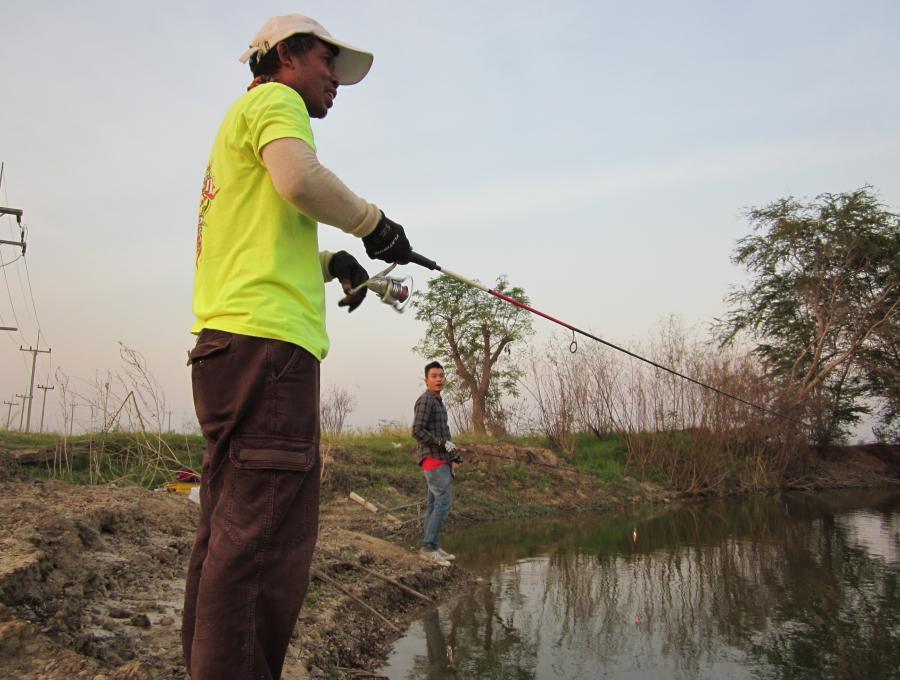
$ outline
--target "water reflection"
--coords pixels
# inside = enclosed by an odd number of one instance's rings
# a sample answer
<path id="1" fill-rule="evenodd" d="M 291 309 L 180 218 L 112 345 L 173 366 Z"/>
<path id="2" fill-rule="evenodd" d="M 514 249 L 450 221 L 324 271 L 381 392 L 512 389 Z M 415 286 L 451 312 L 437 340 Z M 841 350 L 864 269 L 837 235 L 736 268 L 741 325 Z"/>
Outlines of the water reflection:
<path id="1" fill-rule="evenodd" d="M 392 678 L 567 678 L 900 678 L 900 591 L 900 494 L 865 492 L 771 497 L 703 504 L 646 517 L 596 516 L 538 522 L 506 523 L 470 529 L 446 540 L 465 567 L 483 573 L 487 584 L 431 612 L 399 642 L 384 672 Z M 452 666 L 447 659 L 447 646 L 453 651 Z"/>

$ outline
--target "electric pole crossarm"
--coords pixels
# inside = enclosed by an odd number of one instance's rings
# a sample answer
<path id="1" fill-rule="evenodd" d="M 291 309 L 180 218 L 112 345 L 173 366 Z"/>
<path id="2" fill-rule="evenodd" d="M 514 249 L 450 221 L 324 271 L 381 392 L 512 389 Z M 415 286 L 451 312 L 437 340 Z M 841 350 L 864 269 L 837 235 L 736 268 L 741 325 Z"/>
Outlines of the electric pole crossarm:
<path id="1" fill-rule="evenodd" d="M 13 245 L 21 248 L 23 256 L 26 251 L 26 246 L 22 224 L 23 211 L 24 210 L 0 206 L 0 215 L 11 215 L 15 216 L 20 229 L 21 241 L 0 240 L 0 245 Z"/>

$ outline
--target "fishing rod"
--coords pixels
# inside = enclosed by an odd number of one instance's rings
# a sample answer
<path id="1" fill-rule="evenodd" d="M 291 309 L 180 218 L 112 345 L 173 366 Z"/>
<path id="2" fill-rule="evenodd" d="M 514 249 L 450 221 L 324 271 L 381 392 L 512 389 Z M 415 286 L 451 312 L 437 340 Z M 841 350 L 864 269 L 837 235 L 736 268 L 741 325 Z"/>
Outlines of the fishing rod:
<path id="1" fill-rule="evenodd" d="M 654 367 L 667 372 L 699 386 L 768 414 L 803 425 L 800 421 L 722 390 L 644 357 L 578 328 L 500 292 L 445 268 L 428 258 L 412 251 L 409 256 L 409 261 L 423 267 L 440 273 L 468 286 L 478 289 L 499 299 L 550 321 L 567 329 L 573 333 L 573 340 L 570 346 L 570 351 L 574 353 L 578 349 L 574 334 L 577 333 Z"/>

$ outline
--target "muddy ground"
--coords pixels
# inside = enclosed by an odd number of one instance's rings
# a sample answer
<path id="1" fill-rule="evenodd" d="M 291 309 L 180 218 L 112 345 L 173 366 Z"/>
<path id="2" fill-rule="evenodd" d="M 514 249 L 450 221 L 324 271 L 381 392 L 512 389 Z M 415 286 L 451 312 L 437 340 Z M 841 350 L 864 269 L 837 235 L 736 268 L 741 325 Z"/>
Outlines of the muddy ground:
<path id="1" fill-rule="evenodd" d="M 58 481 L 34 481 L 18 473 L 16 465 L 3 465 L 12 457 L 39 463 L 42 452 L 0 450 L 0 674 L 0 678 L 46 680 L 84 678 L 91 680 L 159 679 L 171 680 L 188 678 L 181 666 L 180 629 L 184 576 L 200 508 L 186 496 L 134 487 L 77 486 Z M 283 679 L 363 677 L 349 670 L 377 668 L 412 617 L 436 599 L 472 582 L 473 577 L 454 567 L 448 569 L 423 560 L 405 539 L 418 531 L 416 506 L 390 514 L 399 521 L 371 513 L 341 493 L 323 505 L 311 586 L 288 652 Z M 510 446 L 494 451 L 497 466 L 520 457 L 558 464 L 556 457 L 548 450 L 518 452 Z"/>
<path id="2" fill-rule="evenodd" d="M 0 485 L 0 600 L 0 674 L 0 678 L 179 679 L 187 677 L 182 670 L 179 632 L 185 570 L 199 507 L 185 497 L 136 488 L 80 487 L 57 482 L 8 481 Z M 407 547 L 333 524 L 325 514 L 314 569 L 356 594 L 360 599 L 401 628 L 404 617 L 428 603 L 358 567 L 366 567 L 426 595 L 466 579 L 459 571 L 426 563 Z M 315 578 L 289 653 L 285 678 L 307 677 L 295 667 L 369 667 L 387 652 L 392 628 L 332 585 Z M 337 513 L 357 514 L 357 510 L 347 507 Z"/>
<path id="3" fill-rule="evenodd" d="M 0 679 L 184 680 L 179 632 L 185 570 L 199 507 L 184 496 L 130 487 L 70 485 L 62 482 L 29 480 L 2 465 L 4 450 L 0 455 Z M 434 599 L 471 584 L 473 577 L 454 567 L 448 569 L 423 561 L 403 538 L 416 531 L 416 509 L 396 513 L 406 524 L 399 527 L 381 513 L 374 516 L 341 493 L 323 505 L 320 536 L 314 564 L 314 578 L 287 656 L 284 679 L 366 677 L 344 669 L 372 669 L 378 666 L 410 619 L 430 604 L 398 584 Z M 853 480 L 857 486 L 896 482 L 899 467 L 895 452 L 884 456 L 861 450 L 855 463 L 845 457 L 821 463 L 820 479 Z M 571 507 L 585 506 L 597 485 L 583 485 L 568 466 L 561 466 L 550 451 L 519 451 L 507 447 L 484 458 L 499 466 L 515 459 L 540 461 L 545 471 L 568 481 Z M 565 499 L 555 493 L 556 506 Z M 378 613 L 365 609 L 360 600 Z M 397 581 L 392 583 L 371 573 Z"/>

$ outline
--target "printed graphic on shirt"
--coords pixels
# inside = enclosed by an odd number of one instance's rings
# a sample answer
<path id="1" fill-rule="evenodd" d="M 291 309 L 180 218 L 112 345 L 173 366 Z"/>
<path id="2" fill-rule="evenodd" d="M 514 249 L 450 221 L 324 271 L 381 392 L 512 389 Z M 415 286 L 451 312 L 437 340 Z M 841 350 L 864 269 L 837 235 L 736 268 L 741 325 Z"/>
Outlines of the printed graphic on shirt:
<path id="1" fill-rule="evenodd" d="M 197 231 L 195 268 L 199 263 L 202 251 L 202 245 L 203 233 L 206 226 L 205 216 L 209 209 L 219 190 L 215 183 L 215 179 L 211 170 L 211 160 L 205 172 L 199 209 L 199 213 Z"/>

